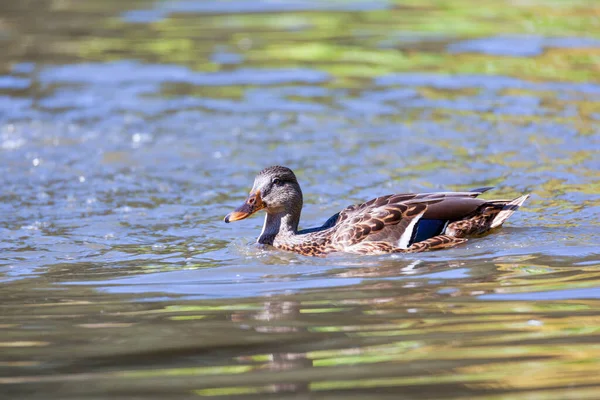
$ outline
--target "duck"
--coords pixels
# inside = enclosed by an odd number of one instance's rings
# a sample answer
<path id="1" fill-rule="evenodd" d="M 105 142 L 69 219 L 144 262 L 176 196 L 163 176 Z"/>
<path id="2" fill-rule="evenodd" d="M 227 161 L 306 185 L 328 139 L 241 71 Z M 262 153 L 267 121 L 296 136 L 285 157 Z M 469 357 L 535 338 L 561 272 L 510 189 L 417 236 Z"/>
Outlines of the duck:
<path id="1" fill-rule="evenodd" d="M 397 253 L 413 253 L 451 248 L 467 242 L 467 236 L 482 235 L 498 228 L 523 204 L 529 195 L 523 195 L 512 200 L 485 200 L 477 197 L 493 187 L 484 187 L 462 192 L 402 193 L 377 197 L 361 204 L 350 205 L 331 217 L 320 227 L 298 230 L 303 203 L 302 190 L 292 169 L 282 166 L 270 166 L 260 171 L 255 178 L 252 188 L 244 203 L 226 216 L 224 222 L 229 223 L 242 220 L 264 209 L 266 213 L 262 230 L 257 240 L 258 244 L 269 245 L 281 250 L 294 252 L 307 256 L 325 256 L 331 253 L 376 254 Z"/>

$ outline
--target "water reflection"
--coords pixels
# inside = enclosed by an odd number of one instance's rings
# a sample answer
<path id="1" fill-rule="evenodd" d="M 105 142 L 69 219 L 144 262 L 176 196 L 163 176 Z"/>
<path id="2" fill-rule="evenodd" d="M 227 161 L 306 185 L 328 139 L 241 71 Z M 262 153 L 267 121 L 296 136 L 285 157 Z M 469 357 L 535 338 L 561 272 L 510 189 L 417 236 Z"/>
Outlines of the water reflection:
<path id="1" fill-rule="evenodd" d="M 317 0 L 275 2 L 261 0 L 250 3 L 243 1 L 230 1 L 226 2 L 212 1 L 172 1 L 167 3 L 156 5 L 150 10 L 135 10 L 124 13 L 123 18 L 129 22 L 138 23 L 151 23 L 165 18 L 174 13 L 217 14 L 241 14 L 308 11 L 364 11 L 389 8 L 389 2 L 385 0 L 367 1 L 331 2 Z"/>
<path id="2" fill-rule="evenodd" d="M 453 52 L 480 52 L 484 54 L 527 57 L 541 55 L 545 48 L 588 48 L 592 49 L 600 47 L 600 40 L 593 38 L 570 37 L 551 38 L 536 36 L 515 36 L 499 36 L 466 41 L 453 44 L 449 46 L 449 50 Z"/>
<path id="3" fill-rule="evenodd" d="M 60 383 L 65 393 L 83 393 L 80 381 L 93 380 L 99 387 L 90 390 L 117 395 L 152 384 L 153 390 L 174 390 L 178 393 L 192 391 L 198 394 L 230 396 L 236 394 L 321 392 L 340 395 L 349 391 L 366 391 L 375 387 L 391 391 L 400 390 L 421 395 L 447 390 L 469 396 L 485 393 L 512 394 L 534 390 L 551 390 L 564 394 L 574 382 L 584 387 L 597 384 L 596 374 L 585 367 L 597 357 L 598 328 L 594 326 L 596 300 L 557 300 L 480 302 L 482 294 L 501 290 L 488 278 L 493 276 L 504 287 L 519 287 L 518 282 L 533 276 L 536 283 L 527 285 L 529 290 L 559 281 L 566 270 L 575 278 L 578 274 L 560 263 L 553 265 L 536 264 L 530 261 L 488 264 L 491 271 L 481 271 L 482 264 L 473 261 L 467 276 L 446 278 L 425 273 L 418 279 L 421 285 L 409 285 L 403 280 L 368 282 L 350 287 L 257 299 L 251 303 L 222 300 L 218 302 L 178 301 L 138 303 L 116 302 L 96 305 L 90 302 L 47 304 L 28 318 L 35 324 L 70 322 L 72 335 L 86 337 L 97 344 L 94 349 L 79 345 L 84 353 L 66 353 L 58 359 L 51 347 L 60 336 L 45 336 L 41 342 L 39 330 L 17 340 L 2 342 L 14 373 L 0 382 L 11 385 L 21 381 L 50 386 Z M 51 367 L 27 358 L 25 349 L 36 349 L 33 355 L 53 354 L 55 364 Z M 23 332 L 18 324 L 6 324 L 2 325 L 6 332 Z M 450 263 L 446 265 L 422 265 L 434 270 L 455 267 Z M 147 332 L 136 343 L 129 339 L 134 332 Z M 585 269 L 592 271 L 598 264 L 585 263 Z M 21 375 L 35 366 L 38 374 Z M 535 379 L 516 379 L 517 375 L 535 376 Z M 95 322 L 81 322 L 96 314 Z M 103 337 L 112 337 L 111 342 L 97 341 Z"/>

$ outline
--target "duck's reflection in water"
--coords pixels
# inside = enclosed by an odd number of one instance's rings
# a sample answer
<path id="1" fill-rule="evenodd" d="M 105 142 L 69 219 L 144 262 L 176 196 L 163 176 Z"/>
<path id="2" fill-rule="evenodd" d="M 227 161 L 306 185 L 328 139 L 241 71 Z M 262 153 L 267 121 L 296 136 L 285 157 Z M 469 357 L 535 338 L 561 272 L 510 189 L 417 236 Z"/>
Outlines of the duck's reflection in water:
<path id="1" fill-rule="evenodd" d="M 232 321 L 242 324 L 241 326 L 259 333 L 272 334 L 280 334 L 293 333 L 298 334 L 309 333 L 308 328 L 299 326 L 297 322 L 301 315 L 301 309 L 302 303 L 298 301 L 283 301 L 271 300 L 263 303 L 263 309 L 257 312 L 246 312 L 234 313 L 230 316 Z M 261 356 L 262 365 L 260 369 L 273 371 L 304 370 L 313 367 L 313 360 L 309 359 L 306 352 L 275 352 Z M 285 382 L 269 385 L 266 391 L 276 393 L 289 392 L 302 393 L 310 391 L 310 382 Z M 237 359 L 242 362 L 255 362 L 255 356 L 242 356 Z M 277 343 L 272 346 L 277 349 Z"/>

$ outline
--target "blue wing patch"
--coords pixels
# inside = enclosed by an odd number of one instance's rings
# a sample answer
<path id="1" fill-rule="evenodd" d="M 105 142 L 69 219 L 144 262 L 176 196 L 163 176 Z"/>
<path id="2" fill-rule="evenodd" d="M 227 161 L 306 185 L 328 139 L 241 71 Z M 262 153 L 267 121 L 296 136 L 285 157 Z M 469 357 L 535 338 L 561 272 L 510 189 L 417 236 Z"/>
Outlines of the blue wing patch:
<path id="1" fill-rule="evenodd" d="M 425 219 L 420 219 L 415 228 L 409 245 L 414 243 L 423 241 L 435 236 L 439 235 L 443 233 L 449 221 L 447 220 Z"/>

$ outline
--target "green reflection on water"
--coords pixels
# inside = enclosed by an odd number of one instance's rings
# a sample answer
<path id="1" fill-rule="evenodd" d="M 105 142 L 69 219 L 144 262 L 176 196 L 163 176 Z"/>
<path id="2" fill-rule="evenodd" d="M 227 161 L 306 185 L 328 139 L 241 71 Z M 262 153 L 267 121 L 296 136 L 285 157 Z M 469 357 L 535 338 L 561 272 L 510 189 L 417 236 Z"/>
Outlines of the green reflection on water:
<path id="1" fill-rule="evenodd" d="M 574 3 L 539 1 L 523 3 L 491 1 L 475 5 L 472 0 L 448 1 L 402 2 L 390 9 L 358 12 L 298 12 L 289 14 L 207 15 L 190 15 L 176 14 L 148 25 L 133 25 L 118 19 L 105 21 L 106 28 L 121 31 L 122 37 L 90 37 L 77 40 L 77 52 L 85 59 L 108 60 L 122 58 L 123 53 L 158 62 L 187 64 L 197 70 L 214 71 L 224 68 L 212 60 L 213 47 L 217 43 L 242 56 L 244 66 L 277 67 L 307 66 L 329 72 L 339 79 L 369 77 L 403 71 L 421 71 L 468 74 L 509 75 L 536 80 L 597 81 L 599 74 L 600 48 L 547 48 L 537 56 L 525 57 L 497 56 L 471 53 L 453 54 L 442 51 L 449 41 L 510 33 L 559 37 L 600 37 L 598 26 L 599 10 L 593 2 L 583 1 Z"/>
<path id="2" fill-rule="evenodd" d="M 199 389 L 192 392 L 201 396 L 227 396 L 249 394 L 266 393 L 276 391 L 270 386 L 258 386 L 254 387 L 247 386 L 225 387 L 206 389 Z"/>
<path id="3" fill-rule="evenodd" d="M 138 378 L 142 377 L 144 378 L 166 376 L 164 377 L 175 376 L 203 375 L 239 374 L 250 371 L 255 368 L 251 366 L 224 366 L 222 367 L 185 368 L 161 369 L 155 370 L 133 371 L 129 371 L 118 374 L 124 378 Z"/>

